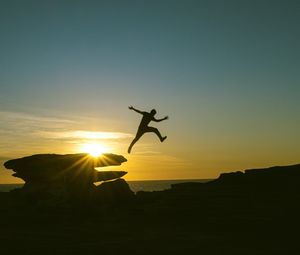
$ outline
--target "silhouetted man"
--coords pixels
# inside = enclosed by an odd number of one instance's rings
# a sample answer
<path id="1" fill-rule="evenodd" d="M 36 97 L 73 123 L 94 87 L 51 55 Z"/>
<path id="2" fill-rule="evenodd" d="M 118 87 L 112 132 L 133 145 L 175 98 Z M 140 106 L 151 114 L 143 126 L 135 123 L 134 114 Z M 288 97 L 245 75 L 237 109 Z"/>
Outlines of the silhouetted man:
<path id="1" fill-rule="evenodd" d="M 141 122 L 138 128 L 136 136 L 131 143 L 128 149 L 128 153 L 130 153 L 133 146 L 141 137 L 144 133 L 149 132 L 154 132 L 159 138 L 162 143 L 167 137 L 167 136 L 162 137 L 162 136 L 158 130 L 157 128 L 151 127 L 147 125 L 152 121 L 159 122 L 168 119 L 168 116 L 163 117 L 165 118 L 159 119 L 157 119 L 153 116 L 156 114 L 156 110 L 154 109 L 153 108 L 149 114 L 149 112 L 145 112 L 138 110 L 131 106 L 128 108 L 131 110 L 133 110 L 143 115 Z"/>

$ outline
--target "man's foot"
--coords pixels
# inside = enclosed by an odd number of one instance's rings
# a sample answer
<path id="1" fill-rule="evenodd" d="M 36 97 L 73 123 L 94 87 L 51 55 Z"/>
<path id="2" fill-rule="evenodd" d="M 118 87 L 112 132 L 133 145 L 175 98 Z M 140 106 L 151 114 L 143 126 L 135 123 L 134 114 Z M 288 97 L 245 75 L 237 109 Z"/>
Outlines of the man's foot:
<path id="1" fill-rule="evenodd" d="M 162 138 L 161 141 L 162 142 L 168 137 L 166 136 Z"/>

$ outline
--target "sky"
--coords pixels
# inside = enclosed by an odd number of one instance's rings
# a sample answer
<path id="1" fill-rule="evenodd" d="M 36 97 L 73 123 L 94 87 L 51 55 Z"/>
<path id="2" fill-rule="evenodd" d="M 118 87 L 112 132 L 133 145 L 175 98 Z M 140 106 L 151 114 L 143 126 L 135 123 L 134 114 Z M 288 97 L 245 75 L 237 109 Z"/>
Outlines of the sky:
<path id="1" fill-rule="evenodd" d="M 113 169 L 129 171 L 126 180 L 180 179 L 197 179 L 216 178 L 221 173 L 253 168 L 300 163 L 300 120 L 299 116 L 300 104 L 300 64 L 299 1 L 286 0 L 276 1 L 254 0 L 250 1 L 216 0 L 134 0 L 110 1 L 22 0 L 1 0 L 0 8 L 0 183 L 14 183 L 22 181 L 11 176 L 12 172 L 4 169 L 3 164 L 6 160 L 41 153 L 56 153 L 61 154 L 82 152 L 84 145 L 91 143 L 101 144 L 107 152 L 125 155 L 129 162 Z M 161 144 L 155 134 L 147 134 L 134 146 L 131 155 L 126 150 L 135 135 L 141 116 L 127 108 L 131 105 L 143 111 L 157 110 L 157 118 L 169 115 L 169 120 L 152 124 L 169 138 Z"/>

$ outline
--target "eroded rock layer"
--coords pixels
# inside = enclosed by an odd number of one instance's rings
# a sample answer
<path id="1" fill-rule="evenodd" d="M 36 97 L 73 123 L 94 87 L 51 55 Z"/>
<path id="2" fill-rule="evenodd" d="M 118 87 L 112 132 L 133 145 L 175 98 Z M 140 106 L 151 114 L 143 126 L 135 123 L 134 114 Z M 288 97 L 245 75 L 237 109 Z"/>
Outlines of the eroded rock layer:
<path id="1" fill-rule="evenodd" d="M 94 168 L 109 166 L 117 166 L 128 160 L 121 155 L 111 154 L 104 154 L 96 158 L 84 153 L 79 154 L 68 154 L 64 155 L 52 154 L 39 154 L 11 160 L 4 163 L 5 167 L 14 171 L 13 176 L 23 179 L 25 184 L 21 191 L 24 193 L 39 194 L 49 194 L 58 197 L 68 197 L 93 198 L 101 195 L 103 200 L 108 200 L 102 196 L 110 193 L 118 197 L 131 197 L 133 193 L 124 179 L 118 179 L 128 173 L 125 171 L 113 171 L 97 170 Z M 96 182 L 112 181 L 113 180 L 121 180 L 108 185 L 103 183 L 98 186 L 93 185 Z M 98 192 L 98 190 L 103 190 L 102 184 L 112 192 Z"/>

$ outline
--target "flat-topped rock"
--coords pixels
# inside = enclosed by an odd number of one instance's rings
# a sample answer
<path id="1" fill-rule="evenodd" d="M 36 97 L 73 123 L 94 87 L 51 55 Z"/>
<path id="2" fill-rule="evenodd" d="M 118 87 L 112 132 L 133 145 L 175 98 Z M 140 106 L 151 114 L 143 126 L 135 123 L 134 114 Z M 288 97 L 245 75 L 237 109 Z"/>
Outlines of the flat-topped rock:
<path id="1" fill-rule="evenodd" d="M 94 168 L 99 168 L 109 166 L 117 166 L 128 160 L 121 155 L 111 154 L 104 154 L 98 157 L 93 157 L 85 153 L 78 154 L 68 154 L 64 155 L 54 154 L 39 154 L 11 160 L 4 163 L 4 165 L 7 169 L 11 169 L 15 172 L 13 176 L 23 179 L 25 183 L 23 187 L 20 191 L 25 194 L 33 194 L 42 197 L 40 194 L 47 194 L 53 197 L 57 197 L 61 200 L 69 199 L 76 200 L 98 199 L 100 201 L 107 201 L 108 199 L 103 197 L 111 192 L 123 197 L 125 193 L 132 198 L 132 192 L 124 180 L 102 186 L 104 183 L 97 186 L 94 185 L 95 182 L 102 182 L 114 180 L 118 180 L 128 172 L 124 171 L 107 171 Z M 104 188 L 108 187 L 108 192 L 98 192 Z"/>
<path id="2" fill-rule="evenodd" d="M 66 178 L 72 180 L 79 178 L 87 179 L 91 182 L 103 181 L 118 178 L 126 174 L 126 171 L 116 171 L 103 174 L 94 169 L 100 167 L 120 165 L 128 160 L 121 155 L 111 154 L 104 154 L 101 156 L 96 158 L 84 153 L 79 154 L 68 154 L 64 155 L 54 154 L 39 154 L 11 160 L 4 163 L 4 165 L 7 169 L 11 169 L 15 172 L 12 176 L 18 177 L 25 181 L 54 181 L 58 179 Z"/>
<path id="3" fill-rule="evenodd" d="M 93 157 L 86 153 L 78 153 L 76 154 L 66 154 L 62 155 L 58 154 L 38 154 L 21 158 L 15 159 L 10 160 L 4 163 L 4 166 L 9 169 L 28 169 L 26 168 L 34 169 L 38 169 L 42 168 L 44 169 L 48 168 L 55 169 L 60 169 L 68 167 L 75 164 L 84 162 L 94 166 L 92 167 L 102 167 L 106 166 L 119 165 L 128 160 L 121 155 L 118 155 L 110 153 L 103 154 L 98 157 Z"/>

